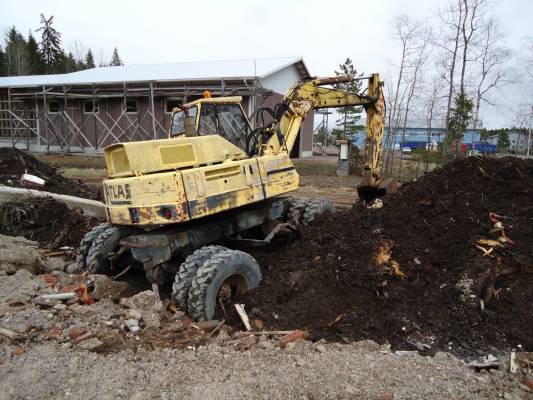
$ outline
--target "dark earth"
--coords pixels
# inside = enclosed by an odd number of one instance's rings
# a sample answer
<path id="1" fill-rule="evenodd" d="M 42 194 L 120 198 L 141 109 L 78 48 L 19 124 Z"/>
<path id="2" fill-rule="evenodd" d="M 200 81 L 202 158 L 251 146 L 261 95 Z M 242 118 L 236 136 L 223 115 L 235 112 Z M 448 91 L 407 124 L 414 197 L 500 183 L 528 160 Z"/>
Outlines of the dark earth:
<path id="1" fill-rule="evenodd" d="M 28 239 L 36 241 L 44 248 L 56 249 L 66 246 L 77 248 L 83 237 L 91 228 L 99 223 L 99 219 L 85 216 L 79 211 L 70 209 L 63 203 L 50 198 L 33 197 L 25 200 L 0 204 L 0 234 L 12 236 L 22 236 Z"/>
<path id="2" fill-rule="evenodd" d="M 306 329 L 314 341 L 323 338 L 331 341 L 348 342 L 365 339 L 388 342 L 396 349 L 422 349 L 429 354 L 441 348 L 464 356 L 513 349 L 533 351 L 533 160 L 526 161 L 514 158 L 469 158 L 454 161 L 414 182 L 404 184 L 399 193 L 383 199 L 383 209 L 370 209 L 360 204 L 351 210 L 324 216 L 312 226 L 304 229 L 303 238 L 284 248 L 269 252 L 253 252 L 263 271 L 263 280 L 259 288 L 245 299 L 250 317 L 262 319 L 271 329 Z M 511 241 L 481 245 L 489 254 L 474 246 L 478 239 L 498 240 L 502 236 L 497 221 L 504 227 L 503 236 Z M 498 214 L 491 222 L 490 212 Z"/>
<path id="3" fill-rule="evenodd" d="M 262 249 L 248 249 L 257 259 L 262 269 L 263 280 L 259 288 L 243 299 L 250 317 L 263 320 L 267 329 L 300 329 L 309 331 L 311 339 L 347 342 L 368 339 L 390 343 L 394 349 L 417 349 L 430 354 L 438 350 L 447 350 L 463 356 L 501 352 L 512 349 L 533 352 L 533 200 L 533 159 L 469 157 L 451 162 L 416 181 L 405 184 L 397 194 L 383 198 L 383 208 L 373 209 L 361 205 L 321 217 L 312 225 L 303 229 L 302 238 L 287 245 Z M 23 202 L 6 203 L 0 207 L 0 233 L 25 236 L 49 248 L 78 245 L 85 232 L 98 222 L 82 215 L 51 199 L 31 199 Z M 89 188 L 59 175 L 53 168 L 18 150 L 0 148 L 0 184 L 10 179 L 14 185 L 25 170 L 48 180 L 45 190 L 94 198 Z M 227 306 L 231 324 L 241 328 L 240 322 Z"/>
<path id="4" fill-rule="evenodd" d="M 4 185 L 16 187 L 21 187 L 20 180 L 22 175 L 26 173 L 38 176 L 46 181 L 45 185 L 37 189 L 50 192 L 75 196 L 90 199 L 101 200 L 101 194 L 99 190 L 96 190 L 84 184 L 80 181 L 75 181 L 58 174 L 56 168 L 40 161 L 31 155 L 16 148 L 0 147 L 0 185 Z"/>

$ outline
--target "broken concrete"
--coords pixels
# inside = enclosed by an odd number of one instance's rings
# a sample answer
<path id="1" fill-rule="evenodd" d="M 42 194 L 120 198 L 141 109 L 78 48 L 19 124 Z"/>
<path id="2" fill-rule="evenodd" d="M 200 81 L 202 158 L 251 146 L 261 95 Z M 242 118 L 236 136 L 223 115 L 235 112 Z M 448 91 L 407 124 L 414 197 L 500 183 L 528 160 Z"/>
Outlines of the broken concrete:
<path id="1" fill-rule="evenodd" d="M 0 235 L 0 270 L 12 274 L 21 269 L 27 270 L 33 274 L 35 274 L 41 271 L 43 267 L 43 261 L 38 251 L 38 243 L 21 237 L 15 237 Z"/>
<path id="2" fill-rule="evenodd" d="M 142 291 L 136 295 L 129 298 L 124 298 L 120 300 L 120 304 L 130 309 L 139 311 L 142 316 L 142 320 L 147 328 L 156 328 L 160 327 L 160 313 L 163 307 L 161 300 L 156 295 L 153 291 Z"/>
<path id="3" fill-rule="evenodd" d="M 109 277 L 105 275 L 96 274 L 90 276 L 90 278 L 94 285 L 94 289 L 91 293 L 91 296 L 96 300 L 100 300 L 107 299 L 111 300 L 116 301 L 123 297 L 124 292 L 128 289 L 128 283 L 120 281 L 113 280 Z"/>

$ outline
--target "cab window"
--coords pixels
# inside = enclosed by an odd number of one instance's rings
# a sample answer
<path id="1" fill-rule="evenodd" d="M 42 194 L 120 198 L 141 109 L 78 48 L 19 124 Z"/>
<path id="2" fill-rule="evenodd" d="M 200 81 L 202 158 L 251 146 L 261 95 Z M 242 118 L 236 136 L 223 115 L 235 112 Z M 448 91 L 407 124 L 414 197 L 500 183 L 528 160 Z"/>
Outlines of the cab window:
<path id="1" fill-rule="evenodd" d="M 242 149 L 245 149 L 245 140 L 247 133 L 248 125 L 246 120 L 239 105 L 235 104 L 223 104 L 221 105 L 217 105 L 217 116 L 218 118 L 220 135 L 224 137 L 229 141 Z"/>
<path id="2" fill-rule="evenodd" d="M 171 136 L 176 136 L 186 134 L 186 125 L 189 125 L 190 129 L 195 130 L 196 128 L 196 123 L 197 107 L 193 105 L 193 107 L 175 112 L 172 119 L 171 132 Z"/>
<path id="3" fill-rule="evenodd" d="M 200 114 L 199 135 L 209 135 L 218 134 L 215 112 L 215 107 L 210 104 L 202 104 Z"/>

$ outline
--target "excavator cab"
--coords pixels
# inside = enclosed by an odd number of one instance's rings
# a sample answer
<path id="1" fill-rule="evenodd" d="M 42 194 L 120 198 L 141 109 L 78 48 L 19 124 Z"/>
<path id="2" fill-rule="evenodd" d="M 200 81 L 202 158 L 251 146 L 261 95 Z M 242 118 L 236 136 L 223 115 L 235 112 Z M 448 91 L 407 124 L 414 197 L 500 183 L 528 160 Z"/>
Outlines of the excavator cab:
<path id="1" fill-rule="evenodd" d="M 246 150 L 247 138 L 252 130 L 241 106 L 242 97 L 238 96 L 233 97 L 207 98 L 201 99 L 173 109 L 170 137 L 185 136 L 196 136 L 219 135 L 241 149 Z"/>

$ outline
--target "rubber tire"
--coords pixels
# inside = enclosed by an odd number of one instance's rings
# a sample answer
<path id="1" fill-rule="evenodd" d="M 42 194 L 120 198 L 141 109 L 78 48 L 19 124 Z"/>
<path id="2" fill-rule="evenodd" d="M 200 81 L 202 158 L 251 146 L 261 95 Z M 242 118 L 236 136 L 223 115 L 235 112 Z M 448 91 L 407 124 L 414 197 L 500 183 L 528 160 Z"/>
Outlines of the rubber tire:
<path id="1" fill-rule="evenodd" d="M 305 209 L 306 201 L 298 199 L 291 197 L 289 201 L 290 203 L 290 207 L 287 216 L 287 221 L 291 224 L 296 227 L 301 224 L 303 215 Z"/>
<path id="2" fill-rule="evenodd" d="M 123 227 L 110 225 L 105 230 L 101 231 L 94 241 L 87 254 L 85 268 L 89 273 L 98 274 L 108 274 L 110 271 L 110 263 L 108 258 L 110 253 L 114 251 L 118 246 L 120 239 L 130 234 L 132 230 L 126 227 Z"/>
<path id="3" fill-rule="evenodd" d="M 112 225 L 108 223 L 103 223 L 94 227 L 88 232 L 85 235 L 81 241 L 77 252 L 76 261 L 77 267 L 79 271 L 85 271 L 87 266 L 87 258 L 90 248 L 91 248 L 96 237 Z"/>
<path id="4" fill-rule="evenodd" d="M 249 291 L 255 288 L 259 285 L 262 278 L 260 268 L 256 260 L 250 254 L 235 250 L 227 250 L 216 254 L 209 259 L 198 269 L 196 277 L 193 280 L 189 291 L 188 304 L 188 314 L 195 320 L 210 320 L 215 316 L 217 299 L 218 293 L 224 281 L 235 274 L 245 278 L 247 282 Z"/>
<path id="5" fill-rule="evenodd" d="M 203 264 L 207 260 L 217 253 L 228 250 L 226 247 L 210 245 L 200 248 L 196 250 L 186 258 L 184 262 L 180 266 L 178 273 L 175 275 L 175 279 L 172 288 L 172 295 L 178 305 L 183 311 L 187 310 L 188 297 L 190 288 L 193 280 L 196 275 L 198 270 Z"/>
<path id="6" fill-rule="evenodd" d="M 311 199 L 306 202 L 301 222 L 302 224 L 307 226 L 313 222 L 317 216 L 321 215 L 327 212 L 335 213 L 335 209 L 331 202 L 328 198 L 317 198 L 315 199 Z"/>

